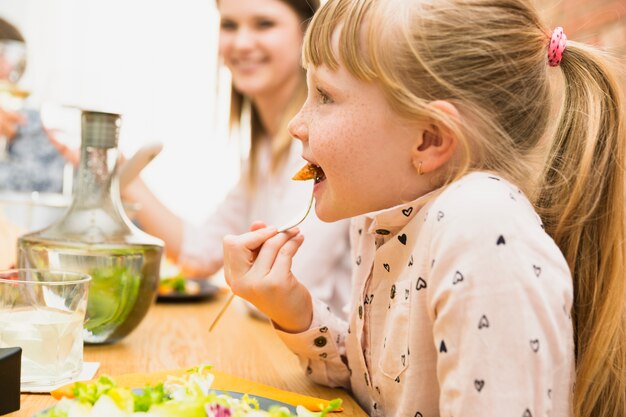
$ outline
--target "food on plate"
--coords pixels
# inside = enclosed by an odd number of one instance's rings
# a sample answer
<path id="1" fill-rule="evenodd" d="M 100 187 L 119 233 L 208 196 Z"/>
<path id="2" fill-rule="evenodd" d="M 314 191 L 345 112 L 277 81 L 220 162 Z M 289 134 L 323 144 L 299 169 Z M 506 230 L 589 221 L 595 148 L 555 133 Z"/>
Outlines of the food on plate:
<path id="1" fill-rule="evenodd" d="M 114 380 L 105 376 L 101 377 L 95 382 L 73 384 L 72 398 L 64 397 L 54 406 L 40 413 L 36 417 L 210 417 L 295 417 L 287 407 L 277 405 L 265 410 L 260 409 L 258 401 L 252 396 L 245 394 L 239 399 L 210 389 L 214 376 L 209 372 L 210 367 L 206 366 L 192 369 L 182 377 L 168 377 L 165 382 L 154 386 L 148 386 L 138 389 L 130 389 L 117 386 Z M 328 407 L 319 412 L 312 412 L 301 406 L 296 407 L 296 417 L 322 417 L 329 413 L 340 409 L 342 399 L 335 399 L 330 402 Z"/>
<path id="2" fill-rule="evenodd" d="M 159 284 L 158 293 L 160 295 L 172 295 L 176 294 L 193 295 L 198 295 L 201 290 L 201 286 L 199 282 L 190 279 L 186 279 L 181 276 L 177 276 L 173 277 L 167 278 L 161 280 Z"/>
<path id="3" fill-rule="evenodd" d="M 321 181 L 325 176 L 323 170 L 319 166 L 309 163 L 308 163 L 295 174 L 292 178 L 294 180 L 309 180 L 313 179 L 317 182 Z"/>

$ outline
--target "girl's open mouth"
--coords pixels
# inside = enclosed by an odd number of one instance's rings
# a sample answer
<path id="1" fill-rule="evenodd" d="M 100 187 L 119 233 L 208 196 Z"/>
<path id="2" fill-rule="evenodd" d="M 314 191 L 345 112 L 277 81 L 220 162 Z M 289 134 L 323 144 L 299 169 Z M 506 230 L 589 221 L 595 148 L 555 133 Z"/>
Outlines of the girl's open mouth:
<path id="1" fill-rule="evenodd" d="M 320 166 L 310 163 L 308 163 L 295 174 L 292 178 L 294 180 L 308 180 L 313 179 L 316 184 L 326 179 L 324 172 Z"/>

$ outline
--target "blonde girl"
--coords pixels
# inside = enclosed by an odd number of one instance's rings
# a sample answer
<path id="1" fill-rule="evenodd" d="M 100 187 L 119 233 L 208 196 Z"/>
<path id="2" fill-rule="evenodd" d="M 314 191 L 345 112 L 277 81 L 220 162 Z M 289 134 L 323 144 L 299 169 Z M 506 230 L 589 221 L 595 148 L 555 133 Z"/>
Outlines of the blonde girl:
<path id="1" fill-rule="evenodd" d="M 593 48 L 567 39 L 562 29 L 546 29 L 528 0 L 330 0 L 314 18 L 305 40 L 304 55 L 309 91 L 307 101 L 290 126 L 290 132 L 304 143 L 303 157 L 317 170 L 315 191 L 317 215 L 326 222 L 357 215 L 352 224 L 353 293 L 350 320 L 346 323 L 332 316 L 303 288 L 291 270 L 291 259 L 305 239 L 298 230 L 278 234 L 275 228 L 256 224 L 251 233 L 224 239 L 226 276 L 231 288 L 270 316 L 281 337 L 299 357 L 309 376 L 320 383 L 349 388 L 371 416 L 531 416 L 622 417 L 626 414 L 625 152 L 626 148 L 625 117 L 618 84 L 603 56 Z M 554 78 L 560 95 L 552 93 L 549 79 Z"/>

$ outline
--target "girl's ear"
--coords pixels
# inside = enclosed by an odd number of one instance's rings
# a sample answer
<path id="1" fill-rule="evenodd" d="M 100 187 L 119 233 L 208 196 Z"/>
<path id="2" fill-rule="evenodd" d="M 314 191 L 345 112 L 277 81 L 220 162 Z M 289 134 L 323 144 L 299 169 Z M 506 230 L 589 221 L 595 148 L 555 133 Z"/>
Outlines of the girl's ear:
<path id="1" fill-rule="evenodd" d="M 453 156 L 455 152 L 457 144 L 457 138 L 444 126 L 438 122 L 434 121 L 423 123 L 423 127 L 412 151 L 412 162 L 418 174 L 420 175 L 434 171 L 447 163 Z M 450 118 L 457 119 L 459 114 L 455 106 L 448 102 L 438 100 L 428 104 L 434 112 L 443 113 Z"/>

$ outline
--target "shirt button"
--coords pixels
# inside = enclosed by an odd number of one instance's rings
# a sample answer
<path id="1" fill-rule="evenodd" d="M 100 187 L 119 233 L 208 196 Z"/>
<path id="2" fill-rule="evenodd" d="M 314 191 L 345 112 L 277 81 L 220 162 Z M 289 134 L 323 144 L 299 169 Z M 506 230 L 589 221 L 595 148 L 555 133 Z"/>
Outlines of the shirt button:
<path id="1" fill-rule="evenodd" d="M 325 346 L 327 344 L 327 340 L 326 337 L 322 336 L 318 336 L 320 337 L 315 338 L 314 341 L 315 346 L 320 347 L 320 348 Z"/>

